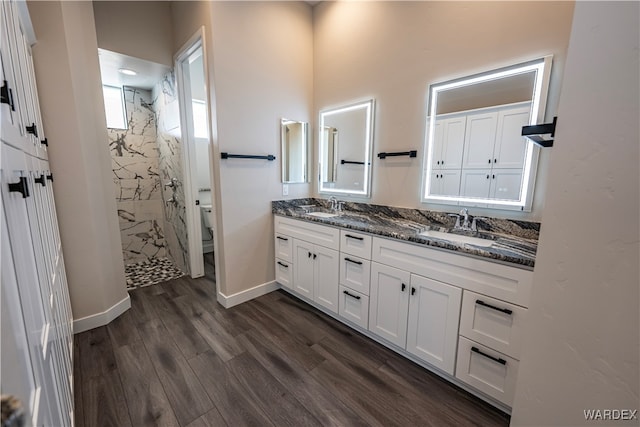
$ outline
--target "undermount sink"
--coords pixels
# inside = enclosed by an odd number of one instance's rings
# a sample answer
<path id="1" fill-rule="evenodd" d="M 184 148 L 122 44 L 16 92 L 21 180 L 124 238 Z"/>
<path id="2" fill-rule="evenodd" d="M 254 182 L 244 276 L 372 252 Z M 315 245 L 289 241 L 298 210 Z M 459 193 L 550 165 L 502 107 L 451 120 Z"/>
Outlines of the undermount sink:
<path id="1" fill-rule="evenodd" d="M 432 230 L 429 230 L 419 233 L 420 236 L 436 238 L 438 239 L 451 241 L 452 242 L 464 244 L 470 244 L 481 247 L 490 247 L 493 245 L 494 241 L 486 239 L 443 232 Z"/>
<path id="2" fill-rule="evenodd" d="M 322 218 L 330 218 L 335 217 L 341 215 L 337 213 L 333 213 L 327 212 L 318 211 L 316 212 L 309 212 L 305 214 L 307 215 Z"/>

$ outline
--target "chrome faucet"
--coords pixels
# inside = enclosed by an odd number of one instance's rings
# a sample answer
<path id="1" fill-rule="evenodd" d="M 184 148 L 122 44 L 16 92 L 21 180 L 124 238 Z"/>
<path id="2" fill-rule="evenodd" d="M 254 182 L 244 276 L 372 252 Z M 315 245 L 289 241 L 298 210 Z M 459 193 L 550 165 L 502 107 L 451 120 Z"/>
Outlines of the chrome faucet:
<path id="1" fill-rule="evenodd" d="M 334 212 L 336 212 L 337 211 L 338 201 L 336 197 L 334 196 L 330 196 L 328 199 L 331 205 L 330 209 Z"/>
<path id="2" fill-rule="evenodd" d="M 467 208 L 464 208 L 460 210 L 460 215 L 463 219 L 462 226 L 460 227 L 464 230 L 470 230 L 469 217 Z"/>

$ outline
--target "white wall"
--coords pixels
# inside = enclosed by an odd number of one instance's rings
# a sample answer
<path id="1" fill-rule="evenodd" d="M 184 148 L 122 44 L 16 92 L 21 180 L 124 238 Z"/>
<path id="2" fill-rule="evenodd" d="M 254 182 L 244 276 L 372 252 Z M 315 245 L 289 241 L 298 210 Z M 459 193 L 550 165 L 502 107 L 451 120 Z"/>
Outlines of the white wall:
<path id="1" fill-rule="evenodd" d="M 93 1 L 98 42 L 98 46 L 101 48 L 165 65 L 173 68 L 172 45 L 172 33 L 170 7 L 170 1 L 130 1 Z"/>
<path id="2" fill-rule="evenodd" d="M 314 9 L 314 104 L 316 112 L 330 105 L 338 105 L 369 97 L 375 97 L 377 116 L 375 122 L 372 203 L 452 211 L 455 207 L 432 204 L 420 204 L 420 189 L 427 93 L 429 83 L 439 82 L 553 54 L 554 66 L 547 117 L 554 117 L 573 12 L 573 2 L 520 2 L 320 2 Z M 542 212 L 546 171 L 550 153 L 542 152 L 536 196 L 532 213 L 487 211 L 486 215 L 514 217 L 539 220 Z M 400 167 L 395 160 L 377 160 L 375 152 L 418 149 L 418 158 L 405 161 Z"/>
<path id="3" fill-rule="evenodd" d="M 34 62 L 44 126 L 49 142 L 48 152 L 55 183 L 56 205 L 74 320 L 103 312 L 128 297 L 125 288 L 124 268 L 113 183 L 100 78 L 93 10 L 90 2 L 28 2 L 29 9 L 37 40 L 33 48 Z"/>
<path id="4" fill-rule="evenodd" d="M 639 270 L 639 155 L 639 45 L 640 11 L 638 2 L 577 2 L 558 114 L 558 126 L 549 173 L 549 185 L 543 219 L 530 306 L 511 425 L 638 425 L 638 419 L 626 423 L 618 421 L 585 421 L 583 409 L 639 409 Z"/>

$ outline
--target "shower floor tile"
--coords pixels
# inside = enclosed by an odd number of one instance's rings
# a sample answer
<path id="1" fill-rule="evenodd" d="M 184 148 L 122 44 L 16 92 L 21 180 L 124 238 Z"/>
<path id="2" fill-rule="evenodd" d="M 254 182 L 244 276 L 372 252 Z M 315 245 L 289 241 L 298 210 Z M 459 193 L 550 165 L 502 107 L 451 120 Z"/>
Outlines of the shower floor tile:
<path id="1" fill-rule="evenodd" d="M 151 258 L 147 260 L 125 266 L 125 273 L 127 288 L 129 290 L 161 283 L 166 281 L 181 277 L 185 274 L 175 266 L 172 261 L 167 258 Z"/>

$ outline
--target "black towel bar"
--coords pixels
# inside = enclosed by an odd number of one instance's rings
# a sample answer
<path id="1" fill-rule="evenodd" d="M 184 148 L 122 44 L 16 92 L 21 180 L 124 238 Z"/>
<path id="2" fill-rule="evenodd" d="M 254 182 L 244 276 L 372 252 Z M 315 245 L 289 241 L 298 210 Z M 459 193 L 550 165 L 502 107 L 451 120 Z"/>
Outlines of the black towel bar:
<path id="1" fill-rule="evenodd" d="M 381 152 L 377 154 L 378 158 L 383 159 L 387 157 L 400 156 L 410 156 L 408 157 L 413 158 L 417 157 L 417 150 L 410 150 L 412 151 L 400 152 Z"/>
<path id="2" fill-rule="evenodd" d="M 275 160 L 277 158 L 273 155 L 250 155 L 230 154 L 225 152 L 221 152 L 221 159 L 237 158 L 246 159 L 259 159 L 271 161 Z"/>

